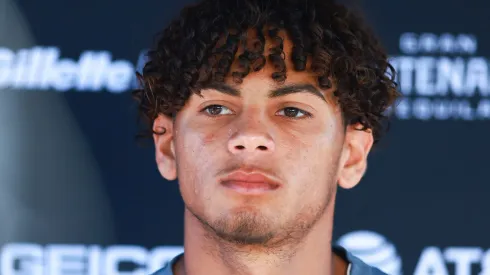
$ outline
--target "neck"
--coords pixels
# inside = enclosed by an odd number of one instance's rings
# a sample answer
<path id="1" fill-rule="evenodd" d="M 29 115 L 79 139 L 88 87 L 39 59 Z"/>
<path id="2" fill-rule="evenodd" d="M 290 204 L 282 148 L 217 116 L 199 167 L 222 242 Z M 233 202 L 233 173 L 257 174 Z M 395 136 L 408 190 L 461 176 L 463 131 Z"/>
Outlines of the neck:
<path id="1" fill-rule="evenodd" d="M 185 221 L 184 242 L 185 256 L 174 268 L 176 275 L 198 275 L 205 274 L 222 275 L 234 274 L 247 275 L 279 275 L 300 274 L 323 275 L 333 274 L 333 268 L 334 262 L 331 247 L 333 215 L 333 204 L 330 204 L 322 216 L 304 237 L 299 244 L 287 245 L 266 250 L 258 247 L 236 247 L 216 237 L 209 237 L 210 233 L 204 227 L 189 211 L 185 210 Z"/>

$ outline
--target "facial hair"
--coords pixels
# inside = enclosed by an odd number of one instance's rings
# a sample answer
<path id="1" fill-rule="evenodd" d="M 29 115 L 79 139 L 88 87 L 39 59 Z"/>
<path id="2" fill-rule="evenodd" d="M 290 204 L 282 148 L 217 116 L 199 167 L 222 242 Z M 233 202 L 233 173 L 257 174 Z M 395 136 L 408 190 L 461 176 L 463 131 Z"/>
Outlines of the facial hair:
<path id="1" fill-rule="evenodd" d="M 190 207 L 186 206 L 192 215 L 203 224 L 204 228 L 208 231 L 211 238 L 216 238 L 235 246 L 242 247 L 250 246 L 259 247 L 266 249 L 276 249 L 280 247 L 298 244 L 324 214 L 332 199 L 335 193 L 336 183 L 330 183 L 326 194 L 322 202 L 316 205 L 309 205 L 302 208 L 294 217 L 290 218 L 278 225 L 279 221 L 284 218 L 279 215 L 273 218 L 267 217 L 258 210 L 252 210 L 248 209 L 235 212 L 232 214 L 223 214 L 216 219 L 212 220 L 200 214 Z"/>

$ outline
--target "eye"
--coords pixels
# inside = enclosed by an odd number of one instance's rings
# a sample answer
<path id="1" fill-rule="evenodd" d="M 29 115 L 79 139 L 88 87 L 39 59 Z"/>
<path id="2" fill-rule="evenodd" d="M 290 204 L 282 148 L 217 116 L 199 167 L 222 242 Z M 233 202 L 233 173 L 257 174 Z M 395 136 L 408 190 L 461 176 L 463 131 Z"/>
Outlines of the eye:
<path id="1" fill-rule="evenodd" d="M 289 118 L 299 119 L 302 118 L 311 117 L 312 115 L 308 112 L 305 111 L 294 107 L 288 107 L 281 109 L 276 115 L 285 116 Z"/>
<path id="2" fill-rule="evenodd" d="M 228 108 L 224 106 L 220 105 L 211 105 L 206 107 L 200 112 L 204 112 L 209 115 L 212 116 L 226 115 L 233 114 L 233 112 Z"/>

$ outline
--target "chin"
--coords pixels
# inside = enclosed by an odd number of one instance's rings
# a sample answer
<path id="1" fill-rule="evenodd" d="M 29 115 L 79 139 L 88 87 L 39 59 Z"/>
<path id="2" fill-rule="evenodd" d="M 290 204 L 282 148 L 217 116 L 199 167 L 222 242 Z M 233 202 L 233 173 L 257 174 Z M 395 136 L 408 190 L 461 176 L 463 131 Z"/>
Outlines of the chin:
<path id="1" fill-rule="evenodd" d="M 252 205 L 244 205 L 240 206 L 234 206 L 224 207 L 221 209 L 228 209 L 221 212 L 219 216 L 213 218 L 209 217 L 206 220 L 209 226 L 219 237 L 234 243 L 251 244 L 260 243 L 270 238 L 274 227 L 273 224 L 274 220 L 269 217 L 258 208 Z"/>
<path id="2" fill-rule="evenodd" d="M 217 236 L 224 240 L 228 241 L 228 242 L 236 245 L 249 246 L 258 246 L 256 245 L 264 246 L 268 244 L 273 239 L 274 235 L 272 232 L 246 232 L 242 231 L 236 232 L 226 232 L 216 231 Z"/>
<path id="3" fill-rule="evenodd" d="M 251 212 L 242 212 L 224 219 L 220 219 L 213 223 L 213 228 L 217 236 L 234 244 L 249 245 L 263 245 L 269 242 L 275 235 L 272 229 L 273 227 L 270 221 L 262 217 Z"/>

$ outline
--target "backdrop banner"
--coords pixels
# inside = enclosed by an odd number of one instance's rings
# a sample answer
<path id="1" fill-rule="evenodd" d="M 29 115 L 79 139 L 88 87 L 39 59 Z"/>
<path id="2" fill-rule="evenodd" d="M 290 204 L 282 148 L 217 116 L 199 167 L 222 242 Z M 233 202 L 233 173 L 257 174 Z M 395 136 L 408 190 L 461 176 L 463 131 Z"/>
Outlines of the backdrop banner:
<path id="1" fill-rule="evenodd" d="M 157 171 L 152 144 L 141 148 L 134 139 L 138 129 L 136 107 L 129 92 L 136 86 L 135 73 L 145 62 L 144 54 L 158 32 L 190 1 L 163 1 L 91 0 L 66 2 L 62 0 L 27 1 L 0 0 L 0 176 L 0 275 L 145 275 L 159 268 L 172 257 L 183 250 L 183 205 L 176 182 L 165 181 Z M 489 195 L 487 155 L 490 150 L 490 27 L 489 4 L 487 0 L 459 1 L 454 0 L 408 1 L 370 0 L 362 4 L 369 20 L 389 51 L 404 98 L 398 106 L 390 131 L 370 155 L 368 172 L 357 188 L 339 191 L 336 207 L 334 240 L 368 263 L 392 275 L 410 274 L 465 275 L 471 274 L 490 275 L 490 240 Z"/>

